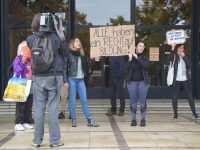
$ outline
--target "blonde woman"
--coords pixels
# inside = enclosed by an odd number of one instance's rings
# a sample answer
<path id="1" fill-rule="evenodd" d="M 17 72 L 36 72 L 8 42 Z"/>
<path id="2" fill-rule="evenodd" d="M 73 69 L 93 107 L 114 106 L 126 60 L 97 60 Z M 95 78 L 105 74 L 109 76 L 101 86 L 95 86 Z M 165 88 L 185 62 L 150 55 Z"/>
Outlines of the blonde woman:
<path id="1" fill-rule="evenodd" d="M 69 107 L 69 112 L 72 119 L 72 127 L 76 127 L 76 120 L 75 107 L 76 91 L 78 91 L 79 97 L 81 102 L 82 108 L 83 113 L 85 117 L 86 117 L 88 122 L 88 126 L 93 127 L 98 127 L 99 125 L 94 122 L 92 118 L 89 110 L 88 107 L 86 92 L 86 88 L 84 80 L 84 76 L 88 74 L 88 62 L 85 56 L 84 57 L 84 52 L 80 39 L 76 38 L 75 38 L 71 40 L 69 44 L 70 53 L 67 59 L 68 59 L 67 64 L 65 67 L 67 74 L 68 83 L 65 84 L 66 87 L 70 86 L 69 87 L 69 103 L 68 101 Z"/>

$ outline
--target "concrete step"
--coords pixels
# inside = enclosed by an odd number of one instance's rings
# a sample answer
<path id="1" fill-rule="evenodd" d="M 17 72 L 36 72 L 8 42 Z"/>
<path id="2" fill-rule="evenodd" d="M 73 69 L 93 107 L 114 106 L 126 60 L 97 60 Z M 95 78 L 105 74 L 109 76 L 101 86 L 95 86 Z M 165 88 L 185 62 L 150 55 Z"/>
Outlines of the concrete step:
<path id="1" fill-rule="evenodd" d="M 147 108 L 148 112 L 153 113 L 165 113 L 172 112 L 171 100 L 167 99 L 165 100 L 161 100 L 161 99 L 159 100 L 147 100 Z M 89 99 L 88 102 L 89 108 L 92 114 L 93 113 L 103 113 L 107 112 L 110 107 L 110 101 L 109 99 L 95 100 Z M 0 114 L 14 114 L 15 112 L 16 103 L 10 103 L 0 102 Z M 178 110 L 184 113 L 185 112 L 191 111 L 188 103 L 187 100 L 179 100 Z M 79 100 L 77 100 L 76 103 L 76 112 L 78 113 L 82 113 L 82 110 L 81 105 Z M 126 100 L 126 104 L 125 113 L 128 112 L 126 113 L 130 112 L 130 107 L 129 105 L 130 101 L 128 100 Z M 199 100 L 195 100 L 196 104 L 196 107 L 197 111 L 200 110 L 200 102 Z M 140 110 L 140 107 L 138 103 L 138 110 Z M 68 111 L 68 107 L 66 107 L 66 111 Z M 119 105 L 119 99 L 118 102 L 118 107 Z M 33 106 L 33 111 L 34 109 L 34 104 Z"/>

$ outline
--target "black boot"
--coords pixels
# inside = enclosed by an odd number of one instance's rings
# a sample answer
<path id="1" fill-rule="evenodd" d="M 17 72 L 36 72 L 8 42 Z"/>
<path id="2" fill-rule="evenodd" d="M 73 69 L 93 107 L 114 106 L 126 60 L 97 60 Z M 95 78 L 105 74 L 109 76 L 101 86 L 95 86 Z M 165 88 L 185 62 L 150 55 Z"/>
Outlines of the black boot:
<path id="1" fill-rule="evenodd" d="M 178 106 L 177 99 L 172 99 L 172 103 L 174 115 L 173 119 L 178 119 L 177 106 L 178 108 L 177 104 Z"/>
<path id="2" fill-rule="evenodd" d="M 77 127 L 76 120 L 77 119 L 72 119 L 72 127 Z"/>
<path id="3" fill-rule="evenodd" d="M 194 113 L 196 114 L 193 114 L 193 119 L 198 120 L 199 120 L 199 118 L 198 114 Z"/>
<path id="4" fill-rule="evenodd" d="M 143 127 L 146 126 L 146 122 L 145 119 L 142 119 L 140 125 L 141 126 Z"/>
<path id="5" fill-rule="evenodd" d="M 88 124 L 86 124 L 90 127 L 98 127 L 99 125 L 94 122 L 92 118 L 87 118 Z"/>
<path id="6" fill-rule="evenodd" d="M 132 126 L 137 126 L 137 121 L 136 120 L 132 120 L 131 125 Z"/>
<path id="7" fill-rule="evenodd" d="M 58 119 L 65 119 L 65 113 L 61 111 L 58 116 Z"/>
<path id="8" fill-rule="evenodd" d="M 176 114 L 174 114 L 173 119 L 178 119 L 178 115 Z"/>

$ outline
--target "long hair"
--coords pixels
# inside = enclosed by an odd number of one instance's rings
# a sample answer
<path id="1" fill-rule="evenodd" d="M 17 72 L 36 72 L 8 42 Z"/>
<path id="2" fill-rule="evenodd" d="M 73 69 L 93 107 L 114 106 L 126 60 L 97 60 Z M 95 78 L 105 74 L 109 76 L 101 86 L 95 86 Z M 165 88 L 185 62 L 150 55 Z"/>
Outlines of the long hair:
<path id="1" fill-rule="evenodd" d="M 31 26 L 33 32 L 35 32 L 39 31 L 40 24 L 40 20 L 41 14 L 39 13 L 37 14 L 33 17 L 33 18 Z"/>
<path id="2" fill-rule="evenodd" d="M 177 57 L 178 62 L 180 62 L 180 58 L 178 57 L 177 50 L 180 46 L 185 45 L 183 44 L 176 44 L 174 49 L 176 54 L 176 59 Z"/>
<path id="3" fill-rule="evenodd" d="M 183 45 L 184 47 L 184 44 L 176 44 L 174 49 L 177 53 L 177 49 L 181 46 Z"/>
<path id="4" fill-rule="evenodd" d="M 79 40 L 81 45 L 79 50 L 80 50 L 81 55 L 85 56 L 84 55 L 84 51 L 82 45 L 82 44 L 79 38 L 74 38 L 70 40 L 69 44 L 69 48 L 73 50 L 75 49 L 74 46 L 75 40 L 78 39 Z"/>

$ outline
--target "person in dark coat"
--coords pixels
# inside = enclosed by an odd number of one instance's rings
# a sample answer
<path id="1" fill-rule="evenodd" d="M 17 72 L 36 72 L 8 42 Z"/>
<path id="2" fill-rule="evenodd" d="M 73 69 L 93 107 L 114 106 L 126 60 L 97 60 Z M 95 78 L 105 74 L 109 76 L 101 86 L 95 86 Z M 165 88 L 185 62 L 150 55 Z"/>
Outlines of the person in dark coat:
<path id="1" fill-rule="evenodd" d="M 124 116 L 125 104 L 125 98 L 123 86 L 124 80 L 124 74 L 125 60 L 125 56 L 112 56 L 114 57 L 110 57 L 110 91 L 111 107 L 109 111 L 105 114 L 108 116 L 116 115 L 117 114 L 116 110 L 117 111 L 116 101 L 117 95 L 118 94 L 120 101 L 120 106 L 118 116 Z"/>
<path id="2" fill-rule="evenodd" d="M 193 118 L 195 119 L 199 119 L 199 117 L 197 113 L 196 113 L 194 100 L 193 98 L 191 82 L 191 63 L 189 57 L 185 55 L 184 50 L 184 44 L 172 44 L 172 49 L 170 55 L 170 61 L 173 62 L 174 62 L 174 74 L 173 85 L 175 89 L 174 90 L 172 101 L 172 103 L 174 114 L 174 119 L 178 119 L 177 104 L 178 106 L 178 96 L 181 89 L 183 89 L 187 96 L 189 104 L 193 114 Z"/>
<path id="3" fill-rule="evenodd" d="M 150 83 L 148 72 L 149 61 L 148 59 L 143 53 L 145 46 L 143 42 L 137 42 L 136 45 L 135 53 L 133 54 L 130 53 L 129 55 L 129 59 L 126 65 L 127 79 L 127 85 L 130 97 L 131 116 L 132 116 L 131 126 L 136 126 L 137 124 L 136 118 L 137 106 L 138 100 L 140 104 L 141 117 L 141 121 L 140 126 L 146 126 L 146 119 L 145 121 L 146 114 L 146 107 L 147 109 L 146 102 L 146 97 Z"/>

